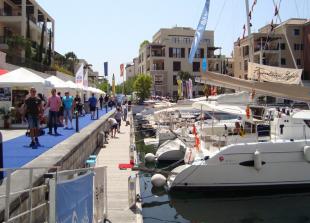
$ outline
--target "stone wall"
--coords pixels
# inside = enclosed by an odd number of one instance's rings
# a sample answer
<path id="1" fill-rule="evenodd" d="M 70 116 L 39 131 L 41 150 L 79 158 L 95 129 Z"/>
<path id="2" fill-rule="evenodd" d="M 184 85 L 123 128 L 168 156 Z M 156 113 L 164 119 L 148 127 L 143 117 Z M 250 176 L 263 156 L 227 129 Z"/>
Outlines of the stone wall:
<path id="1" fill-rule="evenodd" d="M 101 143 L 102 138 L 100 137 L 100 133 L 105 127 L 107 123 L 107 119 L 114 114 L 115 110 L 111 110 L 108 114 L 84 128 L 78 133 L 65 140 L 41 155 L 23 167 L 48 167 L 59 166 L 59 170 L 65 170 L 76 169 L 84 167 L 85 162 L 91 154 L 93 154 Z M 29 172 L 26 170 L 19 170 L 12 173 L 11 191 L 21 191 L 29 188 Z M 10 204 L 10 209 L 15 211 L 10 216 L 14 216 L 28 209 L 28 193 L 26 193 L 21 195 L 12 197 Z M 35 169 L 33 176 L 33 186 L 36 186 L 44 184 L 44 174 L 48 171 L 45 169 Z M 40 189 L 32 193 L 33 206 L 36 206 L 36 204 L 44 202 L 46 194 L 46 189 Z M 33 222 L 45 222 L 48 215 L 47 209 L 42 208 L 34 212 Z M 5 199 L 0 199 L 0 221 L 2 222 L 4 218 Z M 6 178 L 0 187 L 0 195 L 4 195 L 5 193 Z M 16 222 L 28 222 L 27 216 L 16 220 Z"/>

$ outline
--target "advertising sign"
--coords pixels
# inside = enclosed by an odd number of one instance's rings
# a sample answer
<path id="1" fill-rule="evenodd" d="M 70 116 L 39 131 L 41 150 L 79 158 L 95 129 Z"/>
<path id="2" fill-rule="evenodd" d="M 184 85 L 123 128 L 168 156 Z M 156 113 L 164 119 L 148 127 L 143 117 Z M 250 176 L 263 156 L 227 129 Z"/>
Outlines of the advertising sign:
<path id="1" fill-rule="evenodd" d="M 85 223 L 83 222 L 92 223 L 93 221 L 93 173 L 89 173 L 71 180 L 67 180 L 56 184 L 56 223 Z"/>

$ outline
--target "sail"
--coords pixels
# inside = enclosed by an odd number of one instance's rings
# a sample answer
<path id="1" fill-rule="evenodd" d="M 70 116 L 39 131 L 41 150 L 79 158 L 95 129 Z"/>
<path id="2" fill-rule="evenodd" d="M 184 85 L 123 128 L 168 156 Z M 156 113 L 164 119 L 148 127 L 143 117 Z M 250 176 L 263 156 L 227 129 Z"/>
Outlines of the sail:
<path id="1" fill-rule="evenodd" d="M 277 67 L 270 66 L 249 62 L 248 65 L 248 78 L 252 80 L 277 83 L 288 84 L 300 84 L 301 82 L 301 77 L 303 70 L 301 69 L 293 69 Z"/>

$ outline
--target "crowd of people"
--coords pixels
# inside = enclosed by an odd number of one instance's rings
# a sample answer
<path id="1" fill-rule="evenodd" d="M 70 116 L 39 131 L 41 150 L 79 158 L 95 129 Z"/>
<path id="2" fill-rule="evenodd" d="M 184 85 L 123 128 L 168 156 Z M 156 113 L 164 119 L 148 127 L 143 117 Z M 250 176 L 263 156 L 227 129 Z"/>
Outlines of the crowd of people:
<path id="1" fill-rule="evenodd" d="M 42 124 L 47 124 L 48 128 L 47 134 L 56 136 L 60 134 L 56 130 L 60 127 L 71 130 L 74 129 L 72 121 L 74 112 L 77 115 L 81 116 L 85 115 L 85 108 L 81 98 L 78 94 L 74 97 L 67 91 L 63 97 L 55 88 L 51 90 L 51 94 L 47 99 L 41 94 L 36 94 L 36 89 L 32 87 L 23 105 L 22 110 L 28 123 L 29 133 L 31 140 L 29 147 L 36 148 L 40 145 L 38 137 L 42 134 L 43 130 L 40 128 Z M 111 133 L 111 137 L 115 139 L 117 131 L 119 134 L 120 131 L 122 120 L 126 123 L 127 119 L 127 114 L 130 107 L 131 103 L 128 103 L 126 96 L 123 101 L 119 101 L 108 95 L 101 95 L 98 100 L 93 92 L 87 103 L 91 116 L 91 120 L 95 119 L 95 113 L 98 104 L 101 110 L 105 108 L 107 112 L 109 107 L 110 109 L 117 108 L 114 116 L 108 119 L 108 133 Z"/>

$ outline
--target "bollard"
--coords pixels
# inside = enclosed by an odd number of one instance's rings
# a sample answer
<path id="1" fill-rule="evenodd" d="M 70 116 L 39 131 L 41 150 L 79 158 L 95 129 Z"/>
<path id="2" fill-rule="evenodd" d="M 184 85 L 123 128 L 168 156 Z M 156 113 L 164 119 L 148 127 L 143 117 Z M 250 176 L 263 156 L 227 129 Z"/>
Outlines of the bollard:
<path id="1" fill-rule="evenodd" d="M 0 131 L 0 168 L 1 168 L 5 167 L 3 165 L 3 141 L 2 134 Z M 4 179 L 3 178 L 4 172 L 2 171 L 0 171 L 0 180 Z"/>
<path id="2" fill-rule="evenodd" d="M 78 118 L 79 120 L 78 116 L 78 112 L 74 113 L 76 114 L 76 132 L 79 132 L 79 121 Z"/>
<path id="3" fill-rule="evenodd" d="M 97 111 L 97 121 L 99 118 L 99 109 L 100 108 L 96 107 Z"/>

